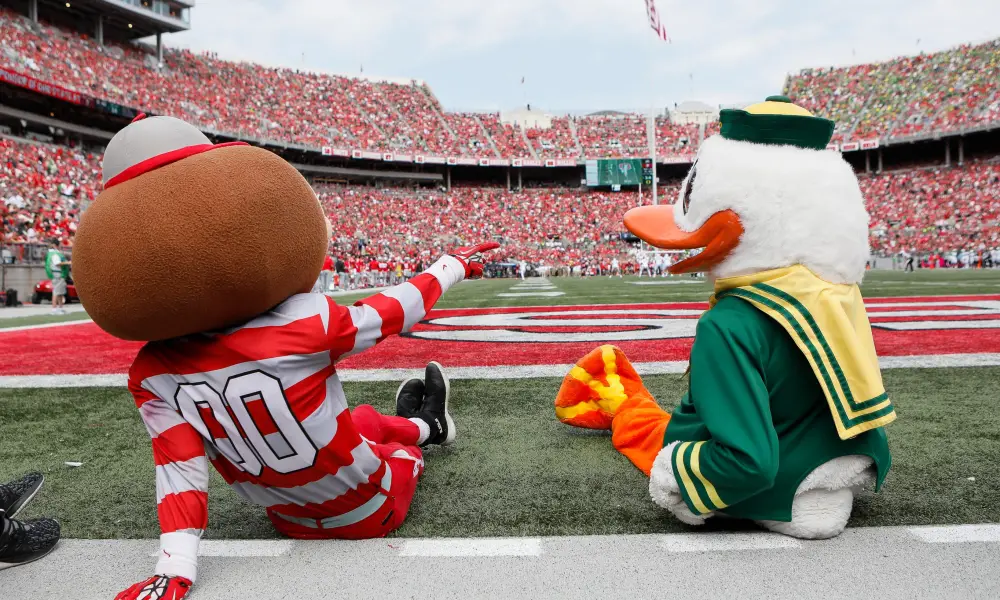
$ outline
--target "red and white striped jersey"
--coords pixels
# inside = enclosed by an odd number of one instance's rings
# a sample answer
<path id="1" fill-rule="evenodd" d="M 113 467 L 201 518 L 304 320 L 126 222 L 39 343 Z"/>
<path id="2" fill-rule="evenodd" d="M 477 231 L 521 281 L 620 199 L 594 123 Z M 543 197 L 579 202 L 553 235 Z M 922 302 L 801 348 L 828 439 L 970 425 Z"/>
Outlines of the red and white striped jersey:
<path id="1" fill-rule="evenodd" d="M 129 371 L 129 388 L 152 439 L 162 551 L 157 573 L 195 578 L 198 539 L 207 525 L 208 461 L 242 497 L 266 508 L 279 530 L 283 521 L 300 525 L 331 528 L 355 523 L 379 510 L 386 497 L 378 491 L 388 488 L 389 468 L 355 429 L 334 363 L 341 359 L 369 348 L 391 335 L 406 331 L 422 319 L 445 290 L 465 276 L 464 264 L 447 255 L 418 277 L 345 308 L 322 294 L 298 294 L 245 324 L 227 330 L 150 343 L 143 347 Z"/>

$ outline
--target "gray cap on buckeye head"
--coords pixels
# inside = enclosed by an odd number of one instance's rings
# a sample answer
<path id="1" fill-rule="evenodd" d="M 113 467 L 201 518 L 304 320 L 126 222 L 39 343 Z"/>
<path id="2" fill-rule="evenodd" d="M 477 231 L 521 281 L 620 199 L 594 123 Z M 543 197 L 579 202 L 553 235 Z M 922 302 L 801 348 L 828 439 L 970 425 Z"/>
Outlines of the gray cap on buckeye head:
<path id="1" fill-rule="evenodd" d="M 126 171 L 133 170 L 157 157 L 179 152 L 197 147 L 211 146 L 212 142 L 200 131 L 192 125 L 174 117 L 161 116 L 149 117 L 140 114 L 135 120 L 116 134 L 108 144 L 102 161 L 103 185 L 108 187 L 127 177 Z"/>

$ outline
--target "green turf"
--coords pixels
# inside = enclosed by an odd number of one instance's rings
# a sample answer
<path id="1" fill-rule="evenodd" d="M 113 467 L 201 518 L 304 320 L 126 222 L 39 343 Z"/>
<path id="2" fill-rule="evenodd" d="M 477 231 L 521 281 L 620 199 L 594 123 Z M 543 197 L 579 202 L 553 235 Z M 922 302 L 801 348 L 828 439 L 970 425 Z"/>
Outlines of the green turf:
<path id="1" fill-rule="evenodd" d="M 73 321 L 86 320 L 90 317 L 84 312 L 74 312 L 61 315 L 56 315 L 50 314 L 22 317 L 0 318 L 0 330 L 8 328 L 35 325 Z"/>
<path id="2" fill-rule="evenodd" d="M 503 381 L 467 380 L 453 382 L 453 409 L 460 431 L 456 446 L 427 451 L 427 469 L 408 520 L 398 536 L 454 536 L 596 534 L 681 531 L 685 528 L 649 501 L 644 477 L 611 448 L 608 435 L 585 433 L 558 424 L 551 405 L 560 381 L 556 379 Z M 105 388 L 64 390 L 0 390 L 0 481 L 35 468 L 45 472 L 48 483 L 26 512 L 59 517 L 68 537 L 154 538 L 157 534 L 153 468 L 149 439 L 126 390 Z M 888 429 L 895 462 L 882 493 L 862 495 L 856 504 L 852 526 L 1000 522 L 1000 419 L 993 399 L 1000 368 L 885 370 L 885 380 L 900 416 Z M 208 536 L 216 538 L 255 538 L 276 536 L 262 510 L 242 501 L 213 473 Z M 395 383 L 345 385 L 351 403 L 369 402 L 385 412 L 391 409 Z M 653 393 L 668 407 L 679 398 L 686 384 L 680 376 L 655 376 L 646 380 Z M 84 462 L 80 468 L 65 467 L 64 461 Z M 721 521 L 712 527 L 734 527 Z"/>
<path id="3" fill-rule="evenodd" d="M 665 278 L 617 278 L 599 277 L 579 278 L 553 277 L 548 280 L 565 295 L 554 297 L 497 297 L 498 293 L 508 293 L 520 280 L 500 279 L 464 282 L 452 288 L 437 304 L 436 308 L 467 308 L 501 306 L 531 306 L 697 301 L 706 301 L 713 290 L 704 279 L 694 279 L 687 275 Z M 934 295 L 1000 294 L 1000 269 L 986 270 L 951 270 L 924 270 L 913 273 L 898 271 L 872 271 L 866 275 L 861 291 L 867 297 Z M 368 296 L 370 291 L 334 297 L 339 304 L 348 304 Z M 646 284 L 654 281 L 657 285 L 637 285 L 638 281 Z"/>

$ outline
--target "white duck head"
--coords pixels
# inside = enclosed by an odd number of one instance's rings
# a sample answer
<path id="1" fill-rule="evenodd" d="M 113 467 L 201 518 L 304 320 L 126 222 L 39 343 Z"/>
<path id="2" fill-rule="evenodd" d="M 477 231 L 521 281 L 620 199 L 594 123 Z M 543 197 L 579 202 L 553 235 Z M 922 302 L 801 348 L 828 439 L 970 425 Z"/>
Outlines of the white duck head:
<path id="1" fill-rule="evenodd" d="M 659 249 L 704 249 L 698 254 L 671 266 L 671 273 L 705 271 L 713 278 L 740 276 L 800 264 L 828 282 L 853 284 L 861 281 L 869 255 L 868 217 L 856 175 L 839 153 L 827 150 L 835 123 L 815 116 L 783 96 L 772 96 L 743 110 L 726 109 L 720 113 L 721 133 L 704 141 L 673 205 L 645 206 L 630 210 L 625 216 L 625 226 L 640 238 Z"/>

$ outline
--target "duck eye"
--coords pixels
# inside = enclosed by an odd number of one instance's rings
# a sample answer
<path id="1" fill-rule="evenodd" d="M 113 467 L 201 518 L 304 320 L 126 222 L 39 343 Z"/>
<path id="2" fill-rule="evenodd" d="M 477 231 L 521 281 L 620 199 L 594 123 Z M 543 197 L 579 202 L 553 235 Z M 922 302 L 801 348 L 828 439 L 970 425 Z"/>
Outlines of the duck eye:
<path id="1" fill-rule="evenodd" d="M 682 198 L 682 209 L 684 214 L 687 214 L 690 204 L 691 198 L 691 194 L 696 175 L 696 170 L 697 162 L 692 167 L 686 183 Z"/>

